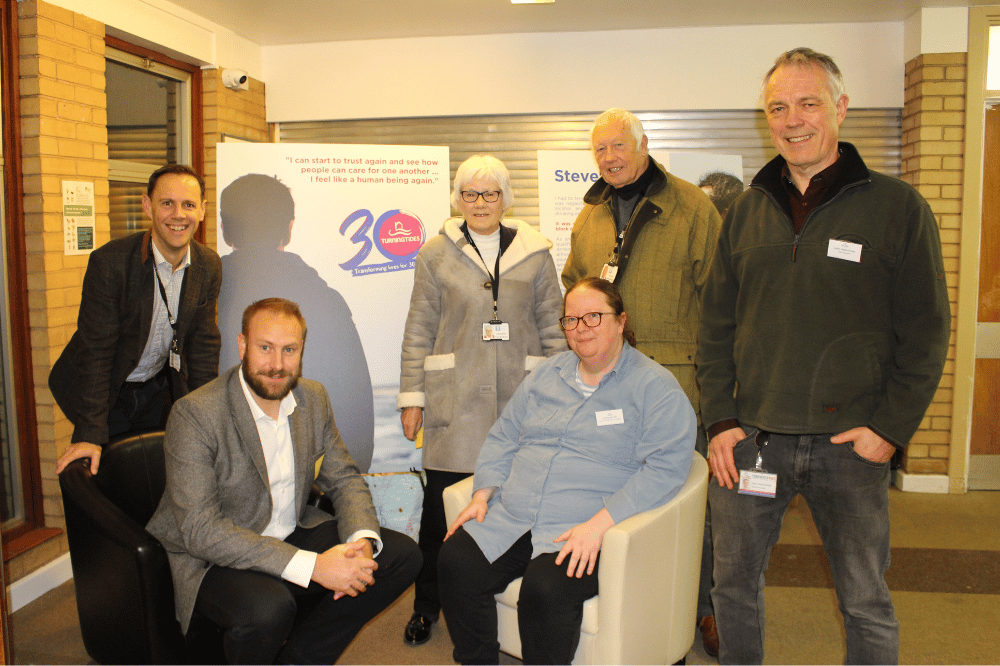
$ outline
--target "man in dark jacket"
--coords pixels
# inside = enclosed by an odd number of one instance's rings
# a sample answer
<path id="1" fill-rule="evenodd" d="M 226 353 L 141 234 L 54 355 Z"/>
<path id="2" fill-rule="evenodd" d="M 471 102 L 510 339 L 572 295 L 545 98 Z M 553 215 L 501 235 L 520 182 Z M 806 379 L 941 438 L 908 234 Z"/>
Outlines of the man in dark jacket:
<path id="1" fill-rule="evenodd" d="M 912 186 L 867 169 L 853 145 L 837 141 L 848 103 L 839 69 L 830 57 L 802 48 L 782 54 L 765 78 L 762 99 L 773 142 L 780 154 L 758 173 L 750 187 L 729 209 L 705 291 L 697 361 L 704 421 L 710 438 L 710 466 L 718 482 L 709 486 L 715 551 L 714 607 L 719 630 L 721 663 L 763 663 L 763 575 L 787 505 L 799 492 L 805 496 L 826 549 L 844 619 L 847 642 L 846 663 L 897 663 L 898 624 L 884 576 L 889 564 L 888 490 L 891 458 L 908 444 L 937 388 L 948 348 L 950 317 L 938 228 L 929 206 Z"/>
<path id="2" fill-rule="evenodd" d="M 49 385 L 56 402 L 75 426 L 70 445 L 57 462 L 57 474 L 72 460 L 90 456 L 92 473 L 97 473 L 102 447 L 113 438 L 129 432 L 163 427 L 172 400 L 218 376 L 220 336 L 216 321 L 216 305 L 221 283 L 221 268 L 218 255 L 192 239 L 205 214 L 204 181 L 190 167 L 173 164 L 158 169 L 150 176 L 142 203 L 152 229 L 112 241 L 91 253 L 84 278 L 77 330 L 51 370 Z"/>

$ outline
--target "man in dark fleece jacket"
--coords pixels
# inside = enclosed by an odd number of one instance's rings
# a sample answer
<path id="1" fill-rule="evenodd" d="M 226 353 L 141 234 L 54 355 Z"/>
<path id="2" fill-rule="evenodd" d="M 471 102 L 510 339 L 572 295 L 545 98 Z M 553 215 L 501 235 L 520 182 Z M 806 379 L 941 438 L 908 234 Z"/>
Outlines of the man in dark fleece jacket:
<path id="1" fill-rule="evenodd" d="M 867 169 L 853 145 L 837 141 L 848 103 L 839 69 L 830 57 L 802 47 L 781 55 L 765 78 L 762 99 L 773 142 L 780 155 L 765 166 L 727 214 L 705 290 L 697 359 L 703 418 L 710 440 L 710 466 L 718 482 L 710 485 L 715 555 L 713 600 L 720 639 L 720 663 L 763 663 L 764 573 L 788 503 L 799 493 L 805 496 L 826 549 L 844 619 L 847 642 L 846 663 L 897 663 L 899 627 L 884 576 L 889 564 L 888 489 L 892 456 L 908 444 L 937 388 L 948 348 L 950 317 L 938 229 L 930 207 L 911 186 Z"/>

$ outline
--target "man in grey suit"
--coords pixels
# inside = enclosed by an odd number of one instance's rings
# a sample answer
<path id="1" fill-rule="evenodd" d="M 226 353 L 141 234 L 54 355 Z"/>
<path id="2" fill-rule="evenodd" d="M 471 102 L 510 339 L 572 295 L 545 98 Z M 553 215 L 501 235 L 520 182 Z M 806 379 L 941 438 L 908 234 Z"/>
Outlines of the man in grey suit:
<path id="1" fill-rule="evenodd" d="M 150 176 L 142 203 L 152 229 L 109 242 L 91 253 L 83 283 L 77 329 L 50 372 L 49 385 L 54 398 L 74 426 L 71 444 L 57 461 L 56 474 L 74 459 L 90 457 L 92 473 L 97 474 L 102 447 L 114 438 L 130 432 L 163 428 L 172 401 L 217 377 L 221 337 L 216 322 L 216 306 L 221 284 L 221 264 L 217 253 L 192 239 L 205 215 L 205 181 L 189 166 L 173 164 L 159 168 Z"/>
<path id="2" fill-rule="evenodd" d="M 167 424 L 165 440 L 166 486 L 159 506 L 147 528 L 166 548 L 173 578 L 178 619 L 186 635 L 194 614 L 202 616 L 223 628 L 226 657 L 232 663 L 333 663 L 364 624 L 394 600 L 413 582 L 422 562 L 416 544 L 406 536 L 379 527 L 370 494 L 335 425 L 327 393 L 320 383 L 300 378 L 307 327 L 296 303 L 273 297 L 247 307 L 238 339 L 241 364 L 176 403 Z M 314 480 L 332 501 L 337 519 L 306 503 Z"/>

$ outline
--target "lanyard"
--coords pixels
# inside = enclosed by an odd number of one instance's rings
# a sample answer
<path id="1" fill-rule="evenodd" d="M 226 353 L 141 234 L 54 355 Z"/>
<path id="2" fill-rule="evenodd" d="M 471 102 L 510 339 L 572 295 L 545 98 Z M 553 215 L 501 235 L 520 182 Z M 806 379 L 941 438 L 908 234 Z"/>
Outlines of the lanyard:
<path id="1" fill-rule="evenodd" d="M 618 260 L 621 248 L 623 243 L 625 232 L 628 228 L 627 224 L 618 235 L 615 246 L 612 259 L 609 263 L 610 266 L 618 266 Z"/>
<path id="2" fill-rule="evenodd" d="M 172 329 L 173 333 L 170 350 L 172 353 L 179 354 L 177 335 L 177 323 L 170 309 L 165 289 L 159 274 L 158 267 L 154 265 L 154 272 L 156 276 L 160 294 L 164 305 L 167 311 L 168 321 Z"/>
<path id="3" fill-rule="evenodd" d="M 620 252 L 622 248 L 625 236 L 630 227 L 639 203 L 638 200 L 629 220 L 625 224 L 620 232 L 618 232 L 615 246 L 613 256 L 609 264 L 611 266 L 617 266 L 618 264 Z M 611 204 L 613 209 L 617 208 L 613 198 Z M 617 219 L 613 211 L 612 219 L 616 220 L 616 228 L 617 226 Z"/>
<path id="4" fill-rule="evenodd" d="M 483 263 L 490 278 L 493 298 L 493 309 L 494 321 L 499 321 L 498 314 L 499 270 L 500 259 L 502 252 L 500 247 L 497 248 L 497 252 L 494 273 L 490 274 L 486 263 L 467 229 L 465 233 L 466 240 L 470 243 Z"/>

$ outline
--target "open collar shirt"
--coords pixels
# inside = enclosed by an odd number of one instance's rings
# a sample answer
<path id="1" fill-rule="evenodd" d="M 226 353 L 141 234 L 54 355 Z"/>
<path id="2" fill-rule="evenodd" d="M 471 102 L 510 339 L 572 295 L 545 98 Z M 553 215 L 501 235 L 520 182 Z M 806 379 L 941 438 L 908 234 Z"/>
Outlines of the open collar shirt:
<path id="1" fill-rule="evenodd" d="M 170 346 L 173 338 L 173 331 L 157 280 L 155 275 L 152 287 L 154 291 L 152 320 L 146 345 L 137 366 L 127 378 L 128 382 L 144 382 L 156 375 L 163 367 L 169 355 Z M 189 244 L 180 267 L 175 270 L 170 262 L 161 254 L 155 242 L 151 242 L 155 269 L 166 293 L 170 313 L 176 318 L 179 312 L 181 292 L 186 272 L 191 262 L 191 249 Z"/>
<path id="2" fill-rule="evenodd" d="M 280 401 L 278 420 L 273 419 L 265 413 L 257 403 L 241 371 L 239 377 L 242 389 L 251 411 L 260 440 L 266 464 L 271 497 L 272 511 L 270 521 L 261 534 L 283 540 L 294 531 L 297 525 L 295 498 L 294 457 L 289 420 L 298 405 L 291 391 Z M 311 579 L 318 553 L 299 549 L 282 571 L 282 578 L 303 587 L 307 587 Z M 381 540 L 375 532 L 368 530 L 359 530 L 349 537 L 348 543 L 364 538 L 372 539 L 374 556 L 381 550 Z"/>

